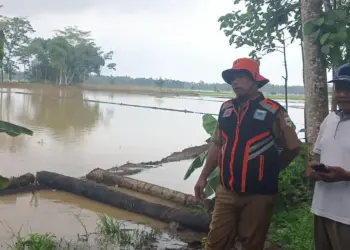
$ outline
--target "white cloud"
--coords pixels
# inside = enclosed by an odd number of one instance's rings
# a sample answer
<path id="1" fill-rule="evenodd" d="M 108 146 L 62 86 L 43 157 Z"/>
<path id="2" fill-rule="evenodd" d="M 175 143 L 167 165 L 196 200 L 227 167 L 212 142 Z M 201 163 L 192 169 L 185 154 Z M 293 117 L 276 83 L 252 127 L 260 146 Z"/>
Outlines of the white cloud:
<path id="1" fill-rule="evenodd" d="M 222 82 L 221 75 L 222 70 L 229 68 L 234 60 L 239 57 L 248 56 L 250 48 L 235 49 L 229 46 L 228 40 L 219 29 L 218 17 L 233 10 L 232 0 L 127 0 L 77 0 L 73 1 L 63 0 L 31 0 L 3 0 L 4 7 L 3 14 L 28 16 L 37 31 L 36 35 L 46 37 L 52 35 L 52 31 L 70 25 L 76 25 L 85 30 L 91 30 L 93 36 L 105 51 L 111 50 L 115 52 L 114 59 L 118 66 L 116 74 L 137 77 L 160 77 L 191 81 Z M 275 53 L 265 57 L 261 64 L 261 73 L 268 78 L 275 84 L 283 84 L 282 76 L 284 72 L 281 53 Z M 288 58 L 290 78 L 289 85 L 302 85 L 301 51 L 299 46 L 293 45 L 288 50 Z"/>

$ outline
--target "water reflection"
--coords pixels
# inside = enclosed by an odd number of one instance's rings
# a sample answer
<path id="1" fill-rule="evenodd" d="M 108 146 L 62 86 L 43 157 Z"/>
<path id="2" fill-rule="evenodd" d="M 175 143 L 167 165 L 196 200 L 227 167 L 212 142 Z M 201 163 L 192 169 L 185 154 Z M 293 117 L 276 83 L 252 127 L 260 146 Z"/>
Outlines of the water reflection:
<path id="1" fill-rule="evenodd" d="M 180 151 L 187 147 L 202 144 L 208 137 L 202 126 L 202 119 L 201 115 L 122 106 L 102 103 L 84 102 L 83 99 L 97 100 L 169 108 L 183 109 L 200 112 L 215 113 L 219 110 L 221 103 L 189 97 L 185 99 L 120 93 L 106 91 L 102 92 L 88 91 L 72 87 L 60 88 L 41 85 L 41 87 L 22 89 L 8 89 L 3 88 L 0 94 L 0 118 L 29 128 L 34 131 L 34 136 L 21 136 L 14 138 L 4 135 L 0 135 L 0 154 L 2 162 L 0 169 L 1 175 L 18 175 L 28 172 L 34 173 L 41 170 L 46 170 L 77 177 L 85 174 L 97 167 L 104 169 L 129 162 L 156 161 L 176 151 Z M 302 128 L 303 110 L 290 108 L 290 114 L 298 129 Z M 149 174 L 146 181 L 155 183 L 159 179 L 169 179 L 155 174 Z M 192 193 L 192 186 L 188 191 Z M 214 99 L 207 96 L 208 100 Z"/>
<path id="2" fill-rule="evenodd" d="M 49 128 L 54 136 L 55 137 L 66 137 L 71 138 L 72 136 L 77 138 L 82 137 L 84 133 L 91 131 L 91 128 L 95 127 L 100 118 L 99 105 L 98 103 L 89 103 L 82 101 L 84 97 L 83 91 L 76 89 L 74 91 L 65 89 L 54 89 L 44 93 L 37 92 L 33 92 L 33 95 L 24 95 L 24 99 L 22 107 L 22 111 L 18 116 L 19 121 L 30 126 L 39 127 L 39 126 Z"/>
<path id="3" fill-rule="evenodd" d="M 132 221 L 138 223 L 147 224 L 155 228 L 165 228 L 167 224 L 136 214 L 109 206 L 81 197 L 76 196 L 72 194 L 62 192 L 44 191 L 39 191 L 34 197 L 32 194 L 10 195 L 11 196 L 0 197 L 0 207 L 1 211 L 0 222 L 0 242 L 7 241 L 11 235 L 8 233 L 9 226 L 16 234 L 20 229 L 23 236 L 29 232 L 43 233 L 50 232 L 56 234 L 57 237 L 64 237 L 69 240 L 76 240 L 76 234 L 85 232 L 78 220 L 75 215 L 79 215 L 79 218 L 87 228 L 88 232 L 92 232 L 96 229 L 97 213 L 101 213 L 125 221 Z"/>

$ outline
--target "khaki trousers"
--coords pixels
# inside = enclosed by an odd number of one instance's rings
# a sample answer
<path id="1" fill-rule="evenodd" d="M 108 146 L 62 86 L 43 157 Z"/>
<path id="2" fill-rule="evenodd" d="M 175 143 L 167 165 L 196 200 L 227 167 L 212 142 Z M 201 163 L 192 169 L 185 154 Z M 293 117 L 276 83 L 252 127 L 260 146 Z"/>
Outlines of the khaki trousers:
<path id="1" fill-rule="evenodd" d="M 260 195 L 238 194 L 219 185 L 216 195 L 215 205 L 210 226 L 210 231 L 207 237 L 205 250 L 224 250 L 233 248 L 237 239 L 241 244 L 243 249 L 248 250 L 262 250 L 264 247 L 265 240 L 268 230 L 275 202 L 275 195 Z"/>
<path id="2" fill-rule="evenodd" d="M 314 225 L 315 247 L 316 250 L 350 250 L 350 225 L 343 224 L 324 217 L 316 216 L 315 214 L 314 219 Z"/>

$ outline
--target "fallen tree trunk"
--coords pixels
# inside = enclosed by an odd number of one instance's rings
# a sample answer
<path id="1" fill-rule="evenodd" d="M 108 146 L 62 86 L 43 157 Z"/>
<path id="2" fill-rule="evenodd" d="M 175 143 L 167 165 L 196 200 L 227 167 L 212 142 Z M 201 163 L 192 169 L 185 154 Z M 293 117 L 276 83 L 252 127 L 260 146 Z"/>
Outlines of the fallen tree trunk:
<path id="1" fill-rule="evenodd" d="M 35 177 L 34 175 L 30 173 L 26 173 L 26 174 L 16 177 L 12 177 L 8 186 L 7 189 L 16 189 L 24 187 L 34 183 L 35 181 Z"/>
<path id="2" fill-rule="evenodd" d="M 69 192 L 103 203 L 135 213 L 141 214 L 154 219 L 166 222 L 174 222 L 178 223 L 185 228 L 200 232 L 208 232 L 210 220 L 211 219 L 209 215 L 204 213 L 182 209 L 177 209 L 158 204 L 148 202 L 138 198 L 131 196 L 94 182 L 87 181 L 50 172 L 44 171 L 37 173 L 36 179 L 39 184 L 49 188 Z"/>
<path id="3" fill-rule="evenodd" d="M 16 177 L 9 178 L 9 185 L 5 188 L 0 190 L 0 196 L 28 192 L 33 192 L 39 188 L 34 184 L 35 180 L 35 176 L 32 173 L 29 173 Z"/>
<path id="4" fill-rule="evenodd" d="M 127 177 L 120 176 L 118 173 L 115 173 L 98 168 L 96 168 L 86 175 L 86 179 L 95 181 L 98 183 L 102 183 L 109 186 L 113 186 L 118 185 L 118 187 L 124 188 L 136 191 L 142 193 L 147 194 L 167 200 L 186 206 L 196 206 L 203 205 L 208 206 L 213 205 L 211 200 L 206 200 L 204 205 L 203 202 L 198 202 L 194 196 L 173 190 L 163 187 L 149 183 L 137 180 Z"/>
<path id="5" fill-rule="evenodd" d="M 157 161 L 153 161 L 137 163 L 131 163 L 129 162 L 120 166 L 116 166 L 107 170 L 117 171 L 119 175 L 129 175 L 136 174 L 140 172 L 145 169 L 148 169 L 161 166 L 163 164 L 172 162 L 176 162 L 184 160 L 192 159 L 196 157 L 207 150 L 210 146 L 211 145 L 207 143 L 199 146 L 190 147 L 185 149 L 180 152 L 175 152 L 168 156 L 162 159 Z"/>

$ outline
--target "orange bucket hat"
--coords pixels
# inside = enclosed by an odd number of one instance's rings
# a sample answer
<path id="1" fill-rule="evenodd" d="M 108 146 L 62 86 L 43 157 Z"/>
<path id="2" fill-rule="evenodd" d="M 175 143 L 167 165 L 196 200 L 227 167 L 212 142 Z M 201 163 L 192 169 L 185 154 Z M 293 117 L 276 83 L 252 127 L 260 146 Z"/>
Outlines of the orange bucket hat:
<path id="1" fill-rule="evenodd" d="M 222 76 L 226 83 L 230 84 L 231 85 L 233 77 L 237 75 L 237 74 L 246 73 L 254 79 L 257 83 L 259 88 L 263 87 L 265 85 L 269 82 L 269 80 L 261 75 L 260 76 L 259 69 L 259 64 L 255 61 L 251 59 L 247 58 L 241 58 L 236 60 L 235 60 L 231 69 L 228 69 L 222 72 Z"/>

